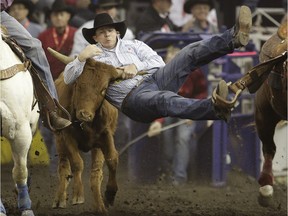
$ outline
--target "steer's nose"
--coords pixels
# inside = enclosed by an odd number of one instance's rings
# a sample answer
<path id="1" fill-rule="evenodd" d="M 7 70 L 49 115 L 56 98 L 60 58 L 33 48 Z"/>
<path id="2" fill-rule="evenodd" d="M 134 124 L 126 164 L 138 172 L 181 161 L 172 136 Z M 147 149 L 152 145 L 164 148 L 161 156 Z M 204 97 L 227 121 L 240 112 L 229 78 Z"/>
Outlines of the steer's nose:
<path id="1" fill-rule="evenodd" d="M 93 114 L 84 110 L 80 110 L 79 113 L 78 117 L 77 118 L 82 121 L 89 122 L 91 122 L 93 119 Z"/>

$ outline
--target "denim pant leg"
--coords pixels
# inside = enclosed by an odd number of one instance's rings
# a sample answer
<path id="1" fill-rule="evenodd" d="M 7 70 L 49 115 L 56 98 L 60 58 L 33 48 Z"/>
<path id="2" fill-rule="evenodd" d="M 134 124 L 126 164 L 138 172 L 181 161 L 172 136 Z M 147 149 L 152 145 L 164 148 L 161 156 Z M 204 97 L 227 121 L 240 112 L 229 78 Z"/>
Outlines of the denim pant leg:
<path id="1" fill-rule="evenodd" d="M 165 66 L 157 71 L 150 77 L 145 80 L 126 97 L 121 108 L 124 113 L 134 120 L 144 122 L 150 122 L 157 118 L 171 116 L 185 119 L 200 120 L 214 120 L 219 119 L 216 115 L 213 104 L 211 99 L 198 100 L 194 99 L 184 98 L 176 94 L 181 86 L 184 82 L 188 74 L 192 72 L 195 68 L 201 66 L 229 53 L 233 52 L 234 46 L 232 41 L 233 29 L 230 29 L 220 35 L 213 36 L 212 38 L 191 44 L 185 47 Z"/>
<path id="2" fill-rule="evenodd" d="M 173 173 L 175 180 L 186 182 L 188 178 L 187 171 L 189 163 L 190 157 L 190 144 L 195 145 L 196 143 L 192 136 L 196 125 L 194 121 L 191 125 L 184 124 L 179 126 L 176 128 L 177 132 L 174 145 L 175 145 L 174 151 L 173 166 Z"/>
<path id="3" fill-rule="evenodd" d="M 220 35 L 216 35 L 208 39 L 200 41 L 190 44 L 185 47 L 165 66 L 154 73 L 153 76 L 160 90 L 168 90 L 173 92 L 177 92 L 184 82 L 189 73 L 191 73 L 196 68 L 205 65 L 213 60 L 225 55 L 233 52 L 234 48 L 232 41 L 232 37 L 234 29 L 229 29 Z"/>
<path id="4" fill-rule="evenodd" d="M 58 99 L 57 93 L 55 87 L 52 76 L 50 71 L 50 67 L 41 43 L 37 38 L 32 37 L 28 31 L 15 19 L 4 11 L 1 11 L 1 25 L 6 27 L 10 36 L 15 39 L 20 46 L 23 50 L 27 58 L 31 59 L 35 68 L 37 69 L 41 78 L 47 87 L 53 98 Z"/>
<path id="5" fill-rule="evenodd" d="M 201 120 L 215 120 L 219 119 L 215 113 L 213 104 L 211 99 L 205 99 L 201 100 L 182 97 L 175 93 L 170 91 L 159 91 L 157 84 L 151 76 L 150 79 L 145 80 L 126 97 L 122 105 L 122 112 L 127 115 L 134 120 L 137 121 L 149 123 L 158 118 L 163 117 L 176 117 L 184 119 Z"/>

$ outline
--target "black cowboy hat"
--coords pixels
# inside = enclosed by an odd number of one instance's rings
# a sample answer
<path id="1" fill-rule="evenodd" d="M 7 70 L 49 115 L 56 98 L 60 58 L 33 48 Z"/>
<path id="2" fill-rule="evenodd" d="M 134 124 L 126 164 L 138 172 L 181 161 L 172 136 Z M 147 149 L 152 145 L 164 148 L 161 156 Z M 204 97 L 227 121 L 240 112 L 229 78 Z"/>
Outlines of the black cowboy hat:
<path id="1" fill-rule="evenodd" d="M 70 6 L 66 4 L 64 0 L 55 0 L 51 7 L 52 8 L 48 11 L 48 15 L 49 15 L 53 12 L 60 12 L 65 11 L 69 13 L 70 13 L 71 17 L 73 16 L 75 12 L 73 8 Z"/>
<path id="2" fill-rule="evenodd" d="M 93 11 L 93 13 L 96 9 L 101 8 L 118 7 L 122 6 L 123 4 L 121 0 L 99 0 L 95 2 L 93 1 L 92 0 L 89 6 L 89 9 Z"/>
<path id="3" fill-rule="evenodd" d="M 23 4 L 26 9 L 28 9 L 30 15 L 31 14 L 32 14 L 34 10 L 35 6 L 30 0 L 14 0 L 12 4 L 12 5 L 19 4 Z"/>
<path id="4" fill-rule="evenodd" d="M 119 31 L 120 35 L 120 38 L 123 38 L 125 34 L 127 29 L 126 25 L 124 21 L 120 22 L 114 22 L 110 15 L 106 13 L 99 13 L 101 14 L 97 14 L 94 19 L 94 24 L 93 28 L 87 29 L 89 28 L 84 28 L 82 29 L 82 33 L 85 39 L 91 44 L 95 44 L 95 40 L 93 38 L 94 34 L 95 36 L 95 31 L 99 28 L 105 26 L 112 26 L 117 30 L 115 31 Z"/>
<path id="5" fill-rule="evenodd" d="M 214 9 L 214 5 L 212 0 L 186 0 L 184 6 L 184 12 L 189 14 L 191 13 L 191 9 L 194 5 L 199 4 L 206 4 L 210 6 L 210 11 L 213 7 Z"/>

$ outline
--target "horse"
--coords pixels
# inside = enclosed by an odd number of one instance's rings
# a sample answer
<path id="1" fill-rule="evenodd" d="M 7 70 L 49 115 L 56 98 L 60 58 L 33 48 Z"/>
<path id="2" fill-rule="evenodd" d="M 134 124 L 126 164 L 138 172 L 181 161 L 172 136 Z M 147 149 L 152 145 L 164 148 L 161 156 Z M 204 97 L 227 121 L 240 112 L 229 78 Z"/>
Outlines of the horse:
<path id="1" fill-rule="evenodd" d="M 69 127 L 56 134 L 56 146 L 59 159 L 58 167 L 59 185 L 52 206 L 54 208 L 66 208 L 67 194 L 67 190 L 69 183 L 69 179 L 73 177 L 73 183 L 72 204 L 76 205 L 84 203 L 84 188 L 81 176 L 84 168 L 83 160 L 80 154 L 81 151 L 87 152 L 90 151 L 91 155 L 91 164 L 90 185 L 95 202 L 95 212 L 102 214 L 107 214 L 107 207 L 113 204 L 118 188 L 116 178 L 116 173 L 118 162 L 118 153 L 114 144 L 114 134 L 117 126 L 118 112 L 105 98 L 106 90 L 110 82 L 122 76 L 113 66 L 90 59 L 89 58 L 86 62 L 82 73 L 73 84 L 69 85 L 65 84 L 63 73 L 55 80 L 55 84 L 59 98 L 60 103 L 67 109 L 72 118 L 72 126 Z M 103 170 L 104 160 L 106 163 L 109 171 L 109 175 L 104 198 L 104 201 L 101 194 L 101 185 L 103 178 Z M 61 61 L 67 64 L 72 59 L 51 49 L 48 49 L 52 54 Z"/>
<path id="2" fill-rule="evenodd" d="M 27 182 L 28 175 L 27 162 L 27 157 L 30 146 L 32 142 L 33 135 L 35 134 L 39 117 L 39 110 L 34 95 L 34 89 L 32 79 L 29 71 L 28 70 L 30 62 L 26 61 L 22 62 L 20 57 L 16 54 L 8 44 L 10 40 L 6 30 L 2 25 L 1 29 L 0 50 L 0 61 L 1 91 L 0 106 L 1 128 L 1 136 L 5 137 L 9 142 L 11 146 L 14 164 L 12 172 L 12 176 L 15 183 L 16 184 L 18 208 L 21 212 L 21 215 L 33 216 L 34 214 L 31 208 L 31 200 L 29 194 Z M 1 211 L 5 216 L 5 209 L 1 201 Z M 25 55 L 18 46 L 17 50 L 23 55 Z"/>
<path id="3" fill-rule="evenodd" d="M 287 120 L 287 57 L 286 60 L 275 64 L 267 79 L 263 83 L 255 95 L 255 122 L 258 136 L 262 142 L 262 151 L 264 158 L 264 162 L 258 182 L 260 186 L 259 193 L 259 198 L 258 200 L 260 205 L 265 206 L 270 205 L 273 195 L 273 171 L 272 169 L 273 159 L 276 152 L 276 146 L 273 139 L 276 125 L 282 120 Z M 287 22 L 285 22 L 278 28 L 278 32 L 271 36 L 262 46 L 259 56 L 260 62 L 266 62 L 286 51 L 287 53 Z"/>

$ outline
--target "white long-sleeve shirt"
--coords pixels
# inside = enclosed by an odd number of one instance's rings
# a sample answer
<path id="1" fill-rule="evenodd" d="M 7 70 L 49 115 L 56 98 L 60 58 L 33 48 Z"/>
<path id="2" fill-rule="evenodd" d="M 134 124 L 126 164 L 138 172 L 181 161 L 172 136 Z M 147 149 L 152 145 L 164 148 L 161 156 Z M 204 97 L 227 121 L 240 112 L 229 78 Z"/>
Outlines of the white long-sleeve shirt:
<path id="1" fill-rule="evenodd" d="M 135 65 L 138 71 L 145 71 L 149 73 L 143 76 L 137 75 L 133 78 L 124 80 L 120 82 L 116 82 L 110 83 L 106 93 L 106 98 L 111 104 L 120 109 L 123 101 L 126 96 L 144 77 L 149 76 L 159 69 L 159 67 L 163 67 L 165 64 L 161 56 L 160 56 L 153 50 L 147 45 L 141 41 L 137 40 L 123 40 L 119 38 L 117 44 L 115 48 L 111 50 L 106 49 L 99 44 L 96 45 L 104 51 L 99 55 L 93 57 L 95 60 L 106 63 L 115 67 L 119 67 L 132 64 L 136 64 Z M 81 62 L 76 58 L 65 67 L 64 74 L 64 80 L 66 84 L 70 84 L 74 82 L 82 73 L 85 62 Z"/>

